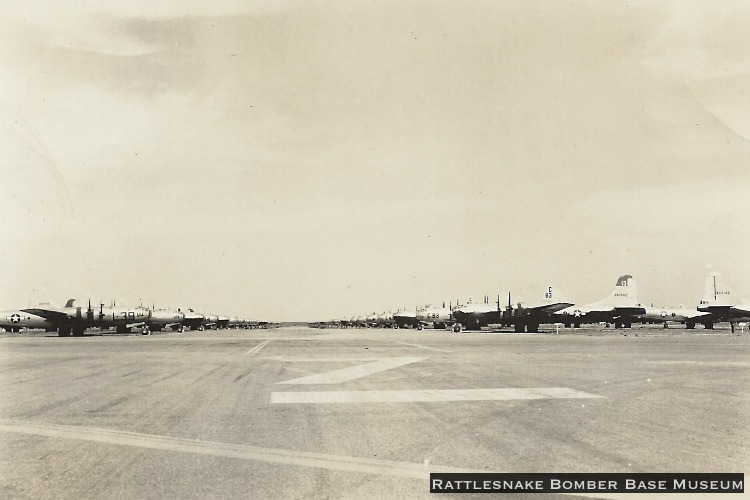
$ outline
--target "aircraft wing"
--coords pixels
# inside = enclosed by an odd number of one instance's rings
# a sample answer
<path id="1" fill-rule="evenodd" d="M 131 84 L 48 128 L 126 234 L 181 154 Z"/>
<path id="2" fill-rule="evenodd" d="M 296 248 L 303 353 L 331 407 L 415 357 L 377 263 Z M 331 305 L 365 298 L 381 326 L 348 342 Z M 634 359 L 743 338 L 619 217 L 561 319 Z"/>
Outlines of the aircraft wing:
<path id="1" fill-rule="evenodd" d="M 719 317 L 728 319 L 737 318 L 745 318 L 750 316 L 750 306 L 742 305 L 736 305 L 732 306 L 728 305 L 710 305 L 697 308 L 699 312 L 707 312 Z"/>
<path id="2" fill-rule="evenodd" d="M 704 318 L 708 318 L 715 317 L 714 313 L 708 312 L 695 310 L 695 311 L 686 312 L 684 315 L 686 319 Z"/>
<path id="3" fill-rule="evenodd" d="M 71 319 L 65 312 L 47 309 L 37 308 L 31 308 L 27 309 L 22 309 L 22 311 L 31 314 L 41 317 L 53 323 L 60 323 L 68 321 Z"/>
<path id="4" fill-rule="evenodd" d="M 561 302 L 560 303 L 544 304 L 526 308 L 523 309 L 531 315 L 543 315 L 552 314 L 575 305 L 571 303 Z"/>
<path id="5" fill-rule="evenodd" d="M 736 305 L 731 307 L 729 313 L 734 317 L 740 317 L 745 318 L 750 316 L 750 306 L 744 305 Z"/>

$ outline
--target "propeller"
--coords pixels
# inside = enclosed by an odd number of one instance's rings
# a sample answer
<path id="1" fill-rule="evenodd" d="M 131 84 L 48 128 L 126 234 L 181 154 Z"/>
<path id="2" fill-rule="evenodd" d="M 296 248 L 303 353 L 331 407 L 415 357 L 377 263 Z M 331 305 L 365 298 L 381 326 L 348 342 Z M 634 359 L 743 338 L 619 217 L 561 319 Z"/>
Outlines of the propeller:
<path id="1" fill-rule="evenodd" d="M 94 312 L 91 305 L 91 301 L 90 296 L 88 300 L 88 305 L 86 314 L 87 318 L 87 321 L 93 321 L 94 319 Z"/>

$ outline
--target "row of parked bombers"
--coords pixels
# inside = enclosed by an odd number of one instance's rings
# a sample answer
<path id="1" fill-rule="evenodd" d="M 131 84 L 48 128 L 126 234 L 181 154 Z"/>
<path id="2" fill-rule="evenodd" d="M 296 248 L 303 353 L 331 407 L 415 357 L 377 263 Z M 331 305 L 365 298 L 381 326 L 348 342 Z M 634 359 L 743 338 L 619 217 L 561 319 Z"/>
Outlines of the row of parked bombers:
<path id="1" fill-rule="evenodd" d="M 707 279 L 703 297 L 695 308 L 677 307 L 656 307 L 642 304 L 638 301 L 636 280 L 630 275 L 620 276 L 609 296 L 597 302 L 581 305 L 566 301 L 554 287 L 549 286 L 538 303 L 530 304 L 519 302 L 514 304 L 509 293 L 506 305 L 502 305 L 500 295 L 493 304 L 486 295 L 482 303 L 474 303 L 471 299 L 464 305 L 444 304 L 440 307 L 427 306 L 413 309 L 312 323 L 311 327 L 408 328 L 422 329 L 426 327 L 451 328 L 457 332 L 467 329 L 478 329 L 490 325 L 513 327 L 516 332 L 539 332 L 539 324 L 559 324 L 569 327 L 577 328 L 586 323 L 603 323 L 612 324 L 617 328 L 629 328 L 635 323 L 663 324 L 665 328 L 671 323 L 682 323 L 689 329 L 694 329 L 699 324 L 710 330 L 717 323 L 728 322 L 734 332 L 736 325 L 743 325 L 750 321 L 750 302 L 736 297 L 720 279 L 718 273 L 711 273 Z"/>
<path id="2" fill-rule="evenodd" d="M 125 333 L 137 328 L 146 336 L 153 331 L 169 330 L 181 332 L 187 329 L 194 330 L 238 328 L 267 328 L 270 324 L 265 321 L 250 320 L 246 318 L 223 316 L 199 313 L 191 309 L 185 311 L 165 309 L 148 308 L 143 306 L 129 307 L 100 304 L 98 308 L 93 308 L 90 302 L 87 307 L 78 306 L 74 299 L 70 299 L 63 308 L 46 303 L 41 303 L 35 306 L 16 310 L 0 312 L 0 327 L 9 332 L 19 332 L 23 329 L 42 329 L 49 332 L 58 332 L 59 336 L 83 336 L 85 331 L 92 328 L 107 329 L 114 329 L 119 333 Z"/>

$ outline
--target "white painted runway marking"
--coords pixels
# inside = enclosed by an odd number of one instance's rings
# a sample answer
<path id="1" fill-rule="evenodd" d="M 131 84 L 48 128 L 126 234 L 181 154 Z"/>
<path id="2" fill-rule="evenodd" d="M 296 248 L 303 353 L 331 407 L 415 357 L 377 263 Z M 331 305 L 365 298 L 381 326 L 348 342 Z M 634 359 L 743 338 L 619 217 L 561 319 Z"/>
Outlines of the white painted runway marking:
<path id="1" fill-rule="evenodd" d="M 682 360 L 660 360 L 650 361 L 646 360 L 639 362 L 645 364 L 654 364 L 677 365 L 693 365 L 709 367 L 740 367 L 745 368 L 750 367 L 750 362 L 718 361 L 704 361 Z"/>
<path id="2" fill-rule="evenodd" d="M 334 370 L 314 375 L 294 379 L 281 382 L 278 384 L 335 384 L 349 381 L 361 378 L 370 375 L 427 359 L 422 357 L 398 357 L 394 358 L 385 358 L 365 364 Z"/>
<path id="3" fill-rule="evenodd" d="M 309 362 L 307 363 L 316 362 L 371 362 L 383 359 L 382 357 L 327 357 L 305 358 L 294 357 L 276 356 L 267 356 L 260 359 L 283 361 L 286 362 Z"/>
<path id="4" fill-rule="evenodd" d="M 257 461 L 341 471 L 366 473 L 428 480 L 430 472 L 488 472 L 483 471 L 422 464 L 297 451 L 187 439 L 123 431 L 62 425 L 35 423 L 23 421 L 0 419 L 0 431 L 53 438 L 61 438 L 116 445 L 133 446 L 143 448 Z"/>
<path id="5" fill-rule="evenodd" d="M 519 400 L 552 399 L 603 398 L 600 396 L 563 387 L 557 388 L 504 388 L 482 389 L 436 390 L 418 390 L 348 391 L 302 392 L 272 392 L 271 397 L 271 403 L 306 403 L 310 404 L 331 403 L 395 403 L 418 402 L 486 401 Z"/>
<path id="6" fill-rule="evenodd" d="M 271 342 L 271 339 L 269 339 L 249 350 L 246 354 L 251 355 L 255 354 L 258 352 Z"/>
<path id="7" fill-rule="evenodd" d="M 14 420 L 0 419 L 0 432 L 5 432 L 53 438 L 70 439 L 105 444 L 136 447 L 150 449 L 263 462 L 339 471 L 364 473 L 415 479 L 428 482 L 430 473 L 489 473 L 501 471 L 477 470 L 429 464 L 422 464 L 316 453 L 205 441 L 131 432 L 84 427 L 36 423 Z M 577 493 L 573 496 L 608 499 L 622 498 L 621 494 L 610 495 L 601 493 L 591 494 Z M 707 494 L 699 498 L 744 498 L 744 495 L 725 494 L 717 495 Z M 660 494 L 655 499 L 683 498 L 682 494 Z M 652 498 L 643 494 L 638 498 Z"/>
<path id="8" fill-rule="evenodd" d="M 427 350 L 437 351 L 438 352 L 449 353 L 453 352 L 453 351 L 441 349 L 436 348 L 419 344 L 416 344 L 399 341 L 393 341 L 397 344 L 408 346 L 415 347 Z"/>

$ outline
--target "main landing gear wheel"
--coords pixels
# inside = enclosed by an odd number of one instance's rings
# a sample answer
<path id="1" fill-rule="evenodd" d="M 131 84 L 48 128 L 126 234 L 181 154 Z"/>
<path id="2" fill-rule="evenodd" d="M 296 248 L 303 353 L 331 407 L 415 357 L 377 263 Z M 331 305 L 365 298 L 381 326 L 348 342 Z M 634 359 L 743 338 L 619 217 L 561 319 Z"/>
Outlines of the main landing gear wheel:
<path id="1" fill-rule="evenodd" d="M 461 324 L 459 323 L 458 323 L 453 326 L 453 332 L 456 333 L 462 333 L 463 328 Z"/>

